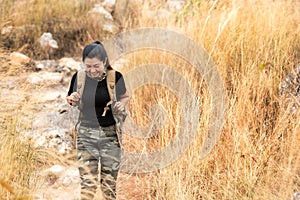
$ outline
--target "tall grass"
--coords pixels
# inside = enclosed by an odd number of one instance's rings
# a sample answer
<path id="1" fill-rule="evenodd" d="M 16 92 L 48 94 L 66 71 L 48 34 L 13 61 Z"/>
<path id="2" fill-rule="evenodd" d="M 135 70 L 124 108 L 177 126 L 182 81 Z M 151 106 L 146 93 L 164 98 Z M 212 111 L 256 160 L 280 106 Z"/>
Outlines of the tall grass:
<path id="1" fill-rule="evenodd" d="M 198 160 L 198 155 L 205 129 L 201 126 L 198 139 L 185 155 L 177 162 L 165 169 L 147 176 L 143 175 L 136 176 L 138 180 L 135 186 L 139 188 L 135 194 L 136 199 L 278 199 L 288 199 L 294 191 L 299 191 L 300 157 L 298 151 L 300 142 L 299 129 L 299 114 L 292 116 L 282 105 L 278 89 L 278 85 L 290 71 L 300 63 L 299 47 L 299 12 L 300 4 L 295 1 L 216 1 L 213 5 L 200 1 L 190 1 L 186 9 L 171 20 L 158 20 L 153 17 L 145 16 L 141 12 L 137 21 L 138 26 L 145 26 L 168 27 L 179 30 L 203 45 L 215 62 L 225 82 L 227 93 L 227 106 L 226 121 L 221 135 L 216 146 L 210 156 L 203 160 Z M 181 122 L 180 116 L 173 117 L 178 104 L 174 103 L 174 98 L 169 94 L 155 86 L 142 89 L 140 96 L 134 96 L 133 100 L 136 113 L 147 113 L 145 106 L 151 104 L 147 102 L 154 97 L 156 93 L 165 93 L 164 99 L 169 117 L 175 125 Z M 137 65 L 141 63 L 162 63 L 180 70 L 188 73 L 191 67 L 183 64 L 177 68 L 178 60 L 165 58 L 169 63 L 163 62 L 159 53 L 153 56 L 150 61 L 146 61 L 146 53 L 139 57 L 135 55 L 133 63 Z M 189 81 L 197 84 L 202 77 L 196 76 L 190 71 Z M 167 129 L 167 133 L 161 132 L 168 138 L 174 134 L 173 129 Z M 204 104 L 203 110 L 205 114 L 209 109 L 209 104 Z M 143 120 L 143 115 L 137 115 L 136 120 Z M 144 58 L 143 61 L 136 61 L 136 58 Z M 137 194 L 141 189 L 143 194 Z M 141 148 L 134 142 L 135 147 Z M 186 99 L 177 99 L 178 102 Z M 158 103 L 154 99 L 152 103 Z"/>
<path id="2" fill-rule="evenodd" d="M 150 3 L 146 1 L 142 4 L 136 3 L 132 5 L 124 23 L 124 29 L 129 29 L 137 27 L 166 27 L 177 30 L 187 35 L 202 45 L 213 59 L 224 81 L 227 92 L 227 107 L 226 118 L 221 135 L 216 145 L 210 155 L 204 159 L 200 160 L 198 155 L 207 127 L 210 108 L 209 99 L 209 93 L 204 86 L 200 89 L 201 75 L 192 70 L 192 66 L 171 55 L 162 53 L 154 50 L 135 52 L 127 57 L 130 61 L 129 65 L 122 69 L 124 73 L 138 65 L 150 63 L 159 63 L 171 66 L 188 80 L 196 94 L 200 95 L 202 103 L 200 108 L 202 113 L 197 139 L 181 158 L 168 167 L 149 174 L 127 174 L 122 177 L 118 186 L 119 195 L 128 199 L 265 199 L 288 199 L 293 192 L 300 191 L 300 156 L 299 152 L 300 138 L 299 112 L 293 115 L 283 107 L 277 86 L 290 71 L 300 63 L 300 22 L 299 15 L 300 5 L 298 1 L 289 0 L 267 1 L 213 1 L 196 1 L 189 1 L 185 9 L 165 20 L 159 20 L 153 15 L 146 15 L 146 10 L 162 8 L 162 2 Z M 124 141 L 126 150 L 139 152 L 145 149 L 149 151 L 162 147 L 172 141 L 177 126 L 181 125 L 182 119 L 178 102 L 186 100 L 177 98 L 166 88 L 155 85 L 146 85 L 135 92 L 130 102 L 130 109 L 133 118 L 139 125 L 146 125 L 150 123 L 148 112 L 150 105 L 156 103 L 162 105 L 168 114 L 168 119 L 165 128 L 156 136 L 147 141 L 126 136 Z M 72 7 L 73 3 L 69 8 L 76 13 L 77 19 L 69 21 L 67 31 L 63 28 L 53 28 L 60 23 L 49 24 L 50 29 L 43 29 L 39 23 L 36 29 L 41 32 L 45 30 L 53 30 L 55 34 L 62 35 L 69 31 L 76 34 L 68 41 L 78 47 L 95 38 L 104 38 L 108 36 L 97 32 L 93 23 L 82 24 L 85 20 L 87 8 Z M 49 7 L 62 15 L 48 15 L 49 19 L 70 19 L 71 12 L 66 11 L 63 15 L 59 7 Z M 21 24 L 33 16 L 17 21 L 12 20 L 14 24 Z M 13 13 L 2 14 L 2 24 L 8 20 L 7 16 Z M 79 50 L 69 46 L 63 50 L 70 52 L 70 48 L 79 55 Z M 9 182 L 16 179 L 6 176 L 5 180 Z M 43 1 L 37 1 L 40 7 L 45 7 Z M 18 184 L 25 184 L 23 180 L 17 179 Z M 27 165 L 13 165 L 21 169 Z M 8 47 L 1 37 L 2 46 Z M 38 10 L 34 15 L 41 15 L 42 11 Z M 10 174 L 10 169 L 5 169 L 6 174 Z M 14 46 L 17 50 L 23 44 Z M 36 40 L 38 36 L 34 36 L 31 41 Z M 8 0 L 4 5 L 9 6 Z M 92 6 L 89 1 L 87 7 Z M 15 146 L 11 142 L 9 147 Z"/>
<path id="3" fill-rule="evenodd" d="M 64 56 L 72 56 L 77 55 L 81 50 L 82 45 L 89 40 L 105 38 L 106 33 L 100 32 L 103 19 L 90 16 L 87 12 L 92 8 L 94 1 L 90 1 L 82 2 L 74 0 L 71 0 L 67 2 L 56 0 L 12 1 L 0 0 L 1 5 L 0 24 L 0 29 L 11 26 L 14 28 L 8 33 L 0 36 L 0 44 L 1 48 L 11 51 L 19 51 L 35 59 L 46 59 L 47 55 L 41 50 L 39 43 L 39 39 L 45 31 L 52 33 L 54 39 L 58 41 L 59 48 L 52 55 L 51 59 L 60 58 Z"/>
<path id="4" fill-rule="evenodd" d="M 20 123 L 16 117 L 6 116 L 5 118 L 5 122 L 1 122 L 0 148 L 1 156 L 0 164 L 1 168 L 0 177 L 0 199 L 29 199 L 34 189 L 36 180 L 35 171 L 38 167 L 38 157 L 37 152 L 34 148 L 32 143 L 28 141 L 27 142 L 21 141 L 19 131 L 18 131 Z"/>

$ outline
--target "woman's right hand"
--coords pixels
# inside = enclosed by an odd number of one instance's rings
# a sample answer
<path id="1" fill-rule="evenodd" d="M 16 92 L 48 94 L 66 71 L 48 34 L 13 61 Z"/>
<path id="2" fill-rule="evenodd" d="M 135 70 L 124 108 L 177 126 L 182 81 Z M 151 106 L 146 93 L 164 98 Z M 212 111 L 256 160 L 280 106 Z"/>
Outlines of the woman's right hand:
<path id="1" fill-rule="evenodd" d="M 73 106 L 77 106 L 80 99 L 80 96 L 78 92 L 73 92 L 71 95 L 66 97 L 67 102 L 71 105 Z"/>

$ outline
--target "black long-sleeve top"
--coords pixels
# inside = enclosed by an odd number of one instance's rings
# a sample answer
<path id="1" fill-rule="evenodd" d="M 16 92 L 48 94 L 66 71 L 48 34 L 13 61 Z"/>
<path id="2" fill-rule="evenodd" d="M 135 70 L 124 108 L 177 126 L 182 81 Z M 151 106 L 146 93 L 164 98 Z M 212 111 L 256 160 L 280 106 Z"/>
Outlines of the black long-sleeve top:
<path id="1" fill-rule="evenodd" d="M 82 112 L 80 121 L 83 126 L 94 127 L 99 127 L 99 125 L 104 127 L 114 125 L 115 121 L 112 114 L 111 108 L 107 111 L 105 116 L 102 116 L 104 109 L 106 105 L 110 100 L 110 99 L 107 87 L 107 78 L 101 81 L 96 80 L 86 75 L 86 80 L 83 92 L 82 99 Z M 121 95 L 125 94 L 126 90 L 125 82 L 121 73 L 116 70 L 116 96 L 118 101 Z M 72 77 L 68 93 L 70 96 L 72 93 L 77 91 L 77 71 Z"/>

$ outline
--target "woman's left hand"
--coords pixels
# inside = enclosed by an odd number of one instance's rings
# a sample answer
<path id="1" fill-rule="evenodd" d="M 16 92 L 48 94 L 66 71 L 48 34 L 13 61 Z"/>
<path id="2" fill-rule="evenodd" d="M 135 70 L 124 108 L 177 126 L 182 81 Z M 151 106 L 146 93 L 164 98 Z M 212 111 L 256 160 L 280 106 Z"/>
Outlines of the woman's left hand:
<path id="1" fill-rule="evenodd" d="M 119 101 L 118 101 L 114 103 L 113 108 L 114 109 L 118 112 L 123 112 L 125 109 L 125 107 L 123 103 Z"/>

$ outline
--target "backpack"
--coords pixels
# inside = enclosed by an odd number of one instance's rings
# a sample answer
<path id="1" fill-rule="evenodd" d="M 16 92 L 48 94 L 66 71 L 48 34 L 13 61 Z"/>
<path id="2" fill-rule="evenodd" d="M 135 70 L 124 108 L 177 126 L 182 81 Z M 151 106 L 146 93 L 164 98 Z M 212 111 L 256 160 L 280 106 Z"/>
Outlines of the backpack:
<path id="1" fill-rule="evenodd" d="M 102 116 L 105 116 L 106 112 L 110 109 L 109 106 L 113 106 L 113 105 L 117 100 L 115 88 L 116 78 L 116 71 L 111 69 L 107 69 L 107 77 L 106 75 L 107 81 L 107 86 L 110 99 L 111 100 L 107 103 L 103 113 Z M 77 92 L 79 93 L 80 97 L 80 101 L 78 105 L 78 108 L 80 112 L 78 122 L 79 125 L 82 112 L 81 113 L 82 107 L 82 103 L 81 101 L 85 85 L 86 73 L 84 70 L 79 70 L 77 74 Z M 116 125 L 116 132 L 121 146 L 122 140 L 122 125 L 127 115 L 125 111 L 121 113 L 117 113 L 112 110 L 114 119 L 115 119 Z"/>

